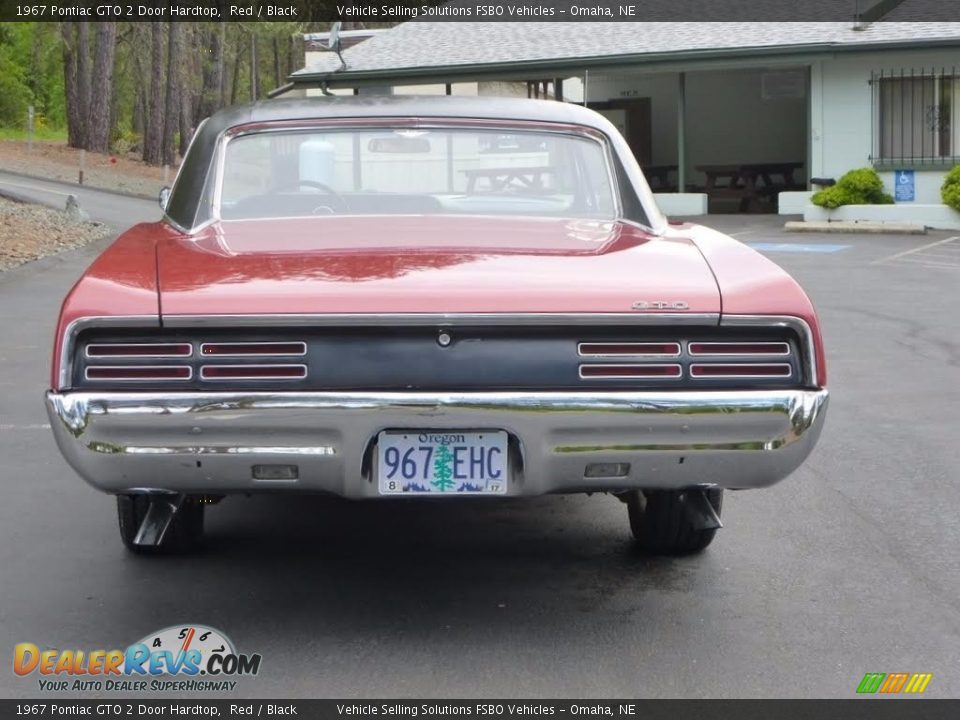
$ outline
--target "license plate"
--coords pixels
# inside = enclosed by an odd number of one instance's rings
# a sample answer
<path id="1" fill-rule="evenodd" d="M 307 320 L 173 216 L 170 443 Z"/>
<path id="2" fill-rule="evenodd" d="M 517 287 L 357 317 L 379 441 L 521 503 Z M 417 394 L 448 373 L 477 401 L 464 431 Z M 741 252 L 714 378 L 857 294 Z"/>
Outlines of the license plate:
<path id="1" fill-rule="evenodd" d="M 490 495 L 505 494 L 507 487 L 507 433 L 502 431 L 467 432 L 450 431 L 384 431 L 378 435 L 378 482 L 380 495 L 421 495 Z"/>

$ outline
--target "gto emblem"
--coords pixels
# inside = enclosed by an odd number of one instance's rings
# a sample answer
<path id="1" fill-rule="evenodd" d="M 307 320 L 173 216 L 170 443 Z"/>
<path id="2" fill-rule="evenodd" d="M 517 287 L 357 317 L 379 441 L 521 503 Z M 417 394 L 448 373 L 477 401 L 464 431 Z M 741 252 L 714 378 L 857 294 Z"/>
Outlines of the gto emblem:
<path id="1" fill-rule="evenodd" d="M 689 304 L 685 301 L 680 300 L 672 301 L 649 301 L 637 300 L 632 305 L 632 309 L 637 310 L 645 310 L 649 309 L 664 310 L 685 310 L 689 309 Z"/>

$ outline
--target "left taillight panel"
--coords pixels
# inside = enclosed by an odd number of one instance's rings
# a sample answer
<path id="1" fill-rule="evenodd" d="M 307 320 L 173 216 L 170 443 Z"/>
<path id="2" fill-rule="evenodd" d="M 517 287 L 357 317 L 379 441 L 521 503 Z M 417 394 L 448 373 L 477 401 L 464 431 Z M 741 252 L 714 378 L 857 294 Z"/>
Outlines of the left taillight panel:
<path id="1" fill-rule="evenodd" d="M 193 342 L 182 339 L 160 341 L 150 338 L 100 338 L 88 335 L 80 335 L 72 356 L 72 386 L 102 389 L 180 388 L 189 389 L 196 375 L 194 364 L 196 349 Z"/>
<path id="2" fill-rule="evenodd" d="M 279 387 L 307 379 L 308 370 L 304 360 L 308 349 L 305 341 L 273 338 L 236 342 L 213 333 L 209 336 L 194 337 L 190 335 L 168 338 L 140 334 L 136 331 L 114 331 L 107 335 L 95 330 L 79 336 L 71 355 L 71 386 L 76 388 L 128 390 L 135 389 L 194 390 L 204 386 L 207 381 L 230 380 L 241 385 Z"/>

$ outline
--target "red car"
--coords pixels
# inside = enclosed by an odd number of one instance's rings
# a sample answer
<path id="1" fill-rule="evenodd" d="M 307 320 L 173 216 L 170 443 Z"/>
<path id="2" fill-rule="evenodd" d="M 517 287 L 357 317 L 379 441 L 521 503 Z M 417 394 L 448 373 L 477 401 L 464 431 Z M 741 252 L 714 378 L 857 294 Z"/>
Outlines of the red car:
<path id="1" fill-rule="evenodd" d="M 486 98 L 356 97 L 274 101 L 221 111 L 200 126 L 171 191 L 162 193 L 165 218 L 124 232 L 86 271 L 63 302 L 55 343 L 48 409 L 58 446 L 73 468 L 94 487 L 117 496 L 121 538 L 132 551 L 190 548 L 201 540 L 205 505 L 232 493 L 325 492 L 352 498 L 518 497 L 554 493 L 610 492 L 625 501 L 636 542 L 649 552 L 684 553 L 706 548 L 718 529 L 722 490 L 766 487 L 784 478 L 807 458 L 820 432 L 827 404 L 824 352 L 814 307 L 795 281 L 776 265 L 730 237 L 693 224 L 671 224 L 661 215 L 628 145 L 609 122 L 588 109 L 558 102 Z"/>

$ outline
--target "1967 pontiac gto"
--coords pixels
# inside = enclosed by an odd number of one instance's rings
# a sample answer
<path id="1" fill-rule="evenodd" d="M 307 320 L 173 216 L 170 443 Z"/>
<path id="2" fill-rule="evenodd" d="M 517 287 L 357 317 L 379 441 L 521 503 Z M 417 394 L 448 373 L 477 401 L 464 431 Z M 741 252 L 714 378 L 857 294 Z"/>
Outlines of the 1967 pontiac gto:
<path id="1" fill-rule="evenodd" d="M 47 405 L 58 447 L 72 467 L 94 487 L 117 496 L 121 540 L 133 551 L 183 550 L 201 541 L 205 505 L 231 493 L 326 492 L 352 498 L 518 497 L 554 493 L 610 492 L 625 502 L 635 542 L 649 553 L 685 553 L 704 549 L 719 529 L 722 490 L 769 487 L 799 467 L 818 440 L 827 404 L 824 352 L 814 307 L 795 281 L 776 265 L 730 237 L 697 225 L 667 223 L 625 141 L 605 118 L 581 107 L 557 102 L 485 98 L 356 97 L 273 101 L 225 110 L 206 120 L 196 133 L 172 190 L 161 195 L 165 219 L 127 230 L 88 268 L 63 302 L 56 335 Z"/>

